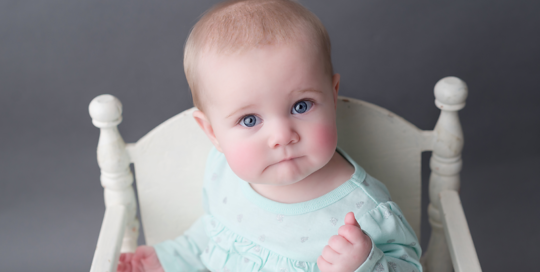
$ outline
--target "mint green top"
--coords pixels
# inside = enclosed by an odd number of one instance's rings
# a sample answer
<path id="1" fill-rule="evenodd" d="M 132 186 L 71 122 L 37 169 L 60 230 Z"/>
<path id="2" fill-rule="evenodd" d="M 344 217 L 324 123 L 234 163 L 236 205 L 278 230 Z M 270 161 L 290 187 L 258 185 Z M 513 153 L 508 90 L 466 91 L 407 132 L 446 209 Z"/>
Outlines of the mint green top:
<path id="1" fill-rule="evenodd" d="M 247 182 L 236 176 L 229 166 L 223 154 L 212 148 L 208 157 L 205 173 L 203 198 L 206 214 L 199 219 L 182 236 L 161 243 L 154 246 L 161 264 L 166 272 L 181 271 L 217 271 L 221 272 L 244 271 L 271 271 L 282 272 L 305 271 L 319 271 L 316 262 L 331 236 L 337 235 L 339 229 L 344 223 L 344 216 L 352 210 L 362 229 L 372 239 L 372 248 L 368 258 L 355 272 L 366 271 L 423 271 L 419 262 L 421 251 L 416 235 L 405 219 L 396 203 L 391 201 L 387 188 L 380 182 L 369 175 L 338 147 L 338 152 L 354 166 L 355 171 L 350 179 L 337 188 L 318 198 L 301 203 L 287 204 L 272 201 L 256 193 Z"/>

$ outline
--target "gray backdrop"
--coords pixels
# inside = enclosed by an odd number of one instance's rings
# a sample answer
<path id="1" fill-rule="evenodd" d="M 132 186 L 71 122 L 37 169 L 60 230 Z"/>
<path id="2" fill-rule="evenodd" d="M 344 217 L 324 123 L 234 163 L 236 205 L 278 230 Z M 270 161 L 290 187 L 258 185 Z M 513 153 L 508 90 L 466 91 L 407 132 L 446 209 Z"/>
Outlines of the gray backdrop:
<path id="1" fill-rule="evenodd" d="M 92 124 L 87 109 L 90 100 L 100 94 L 109 93 L 118 97 L 124 105 L 124 120 L 119 128 L 126 142 L 134 142 L 158 124 L 192 105 L 182 66 L 182 49 L 189 30 L 202 12 L 218 1 L 214 0 L 144 1 L 106 1 L 0 0 L 0 271 L 88 271 L 97 239 L 104 211 L 103 198 L 95 152 L 99 131 Z M 333 0 L 302 0 L 304 4 L 322 19 L 332 38 L 335 70 L 343 76 L 340 94 L 365 100 L 385 107 L 423 129 L 432 129 L 440 112 L 434 105 L 433 86 L 440 78 L 451 75 L 461 77 L 469 86 L 468 106 L 460 112 L 466 143 L 464 147 L 461 197 L 483 271 L 537 271 L 540 236 L 540 204 L 535 192 L 540 189 L 535 171 L 540 167 L 540 81 L 540 1 L 467 0 L 445 1 Z M 428 223 L 424 221 L 422 243 L 425 249 L 429 232 Z M 426 181 L 429 173 L 426 159 L 423 172 Z"/>

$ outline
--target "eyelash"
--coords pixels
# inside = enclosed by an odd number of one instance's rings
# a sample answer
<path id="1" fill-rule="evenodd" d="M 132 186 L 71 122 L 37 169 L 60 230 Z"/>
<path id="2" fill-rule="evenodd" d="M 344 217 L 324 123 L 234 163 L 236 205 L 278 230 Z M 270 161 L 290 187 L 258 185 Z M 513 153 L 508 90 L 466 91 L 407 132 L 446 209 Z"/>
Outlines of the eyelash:
<path id="1" fill-rule="evenodd" d="M 298 103 L 303 102 L 308 102 L 312 105 L 308 105 L 308 107 L 305 112 L 299 113 L 297 114 L 302 114 L 307 112 L 310 111 L 314 104 L 315 104 L 313 100 L 309 99 L 304 99 L 300 100 L 294 103 L 292 108 L 291 109 L 291 114 L 294 109 L 294 108 Z"/>
<path id="2" fill-rule="evenodd" d="M 311 104 L 306 111 L 302 113 L 298 113 L 298 114 L 302 114 L 310 111 L 313 106 L 316 103 L 311 99 L 302 99 L 300 100 L 299 100 L 294 103 L 292 109 L 291 107 L 291 114 L 295 114 L 292 112 L 294 110 L 294 106 L 298 103 L 303 101 L 311 103 Z M 252 113 L 241 116 L 237 121 L 237 124 L 247 128 L 252 128 L 242 124 L 242 122 L 246 117 L 251 116 L 255 116 L 255 118 L 260 119 L 261 119 L 260 117 L 255 114 L 250 114 Z M 256 123 L 254 126 L 257 125 Z"/>

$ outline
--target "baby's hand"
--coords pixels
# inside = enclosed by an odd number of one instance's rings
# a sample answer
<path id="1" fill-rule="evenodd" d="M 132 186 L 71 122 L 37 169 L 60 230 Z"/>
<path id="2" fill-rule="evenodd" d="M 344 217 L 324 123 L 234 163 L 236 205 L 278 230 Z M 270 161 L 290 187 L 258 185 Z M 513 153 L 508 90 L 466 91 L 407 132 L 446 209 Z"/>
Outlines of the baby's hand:
<path id="1" fill-rule="evenodd" d="M 153 247 L 149 246 L 139 246 L 134 253 L 122 253 L 120 257 L 117 272 L 164 272 L 156 253 Z"/>
<path id="2" fill-rule="evenodd" d="M 357 269 L 366 259 L 371 249 L 371 239 L 363 233 L 360 226 L 356 220 L 353 212 L 349 212 L 345 218 L 345 225 L 341 226 L 338 231 L 339 235 L 335 235 L 330 238 L 328 244 L 324 248 L 322 254 L 317 261 L 317 265 L 322 272 L 351 272 Z"/>

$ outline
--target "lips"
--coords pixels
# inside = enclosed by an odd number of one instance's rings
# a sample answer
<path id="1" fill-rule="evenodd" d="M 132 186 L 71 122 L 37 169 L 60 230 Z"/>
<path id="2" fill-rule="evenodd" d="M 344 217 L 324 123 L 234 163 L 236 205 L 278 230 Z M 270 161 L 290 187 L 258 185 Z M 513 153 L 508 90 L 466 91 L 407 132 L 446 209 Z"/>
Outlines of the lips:
<path id="1" fill-rule="evenodd" d="M 279 164 L 280 163 L 290 161 L 301 158 L 302 157 L 304 156 L 299 156 L 297 157 L 292 157 L 286 158 L 276 163 L 272 164 L 273 165 Z"/>
<path id="2" fill-rule="evenodd" d="M 291 157 L 293 158 L 287 158 L 280 161 L 277 163 L 281 163 L 282 162 L 292 160 L 297 158 L 295 157 Z"/>
<path id="3" fill-rule="evenodd" d="M 303 157 L 301 156 L 297 157 L 294 157 L 286 158 L 278 162 L 271 164 L 266 167 L 265 168 L 263 171 L 263 172 L 270 167 L 281 163 L 284 162 L 293 160 Z"/>

